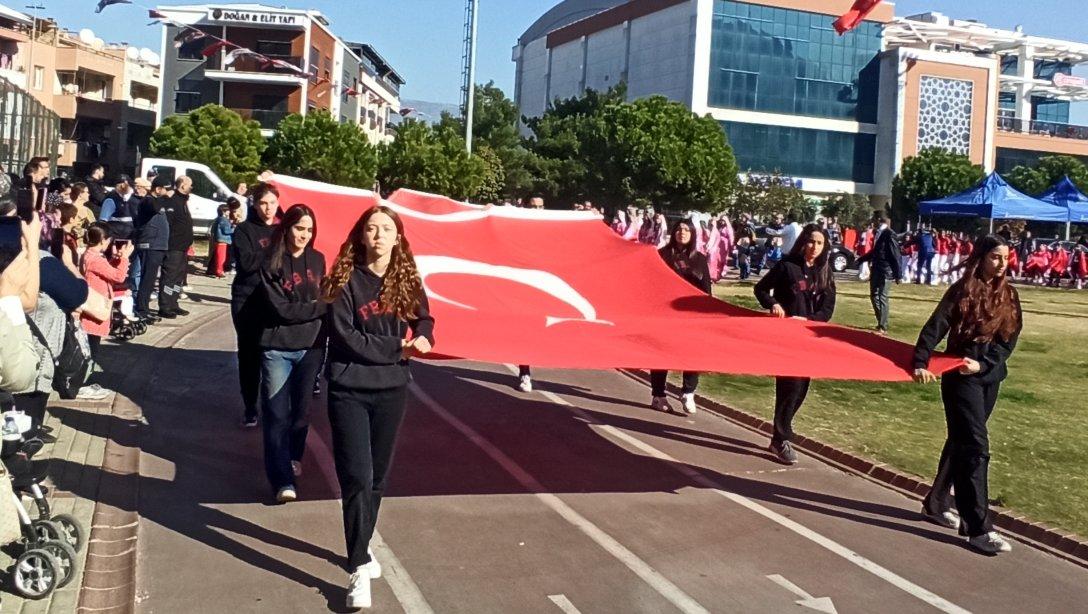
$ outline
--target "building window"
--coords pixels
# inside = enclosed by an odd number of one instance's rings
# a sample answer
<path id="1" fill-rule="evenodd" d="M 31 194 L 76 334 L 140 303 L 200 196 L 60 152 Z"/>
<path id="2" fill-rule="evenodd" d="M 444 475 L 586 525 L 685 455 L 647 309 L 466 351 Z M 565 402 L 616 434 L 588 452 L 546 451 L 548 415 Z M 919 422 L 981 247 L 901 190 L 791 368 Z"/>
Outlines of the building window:
<path id="1" fill-rule="evenodd" d="M 35 65 L 33 68 L 32 85 L 33 89 L 38 90 L 42 90 L 44 85 L 44 67 Z"/>
<path id="2" fill-rule="evenodd" d="M 200 92 L 189 92 L 177 91 L 175 98 L 175 113 L 188 113 L 193 111 L 202 106 L 202 98 Z"/>
<path id="3" fill-rule="evenodd" d="M 287 41 L 277 41 L 257 40 L 255 51 L 266 56 L 277 58 L 291 57 L 292 43 Z"/>
<path id="4" fill-rule="evenodd" d="M 317 81 L 320 68 L 320 55 L 319 50 L 315 47 L 311 47 L 309 57 L 308 69 L 309 71 L 311 84 L 316 83 Z"/>
<path id="5" fill-rule="evenodd" d="M 853 181 L 859 183 L 873 183 L 876 137 L 872 135 L 727 121 L 722 123 L 742 172 L 769 173 L 778 172 L 788 177 Z"/>
<path id="6" fill-rule="evenodd" d="M 708 102 L 709 106 L 871 122 L 876 122 L 876 93 L 878 89 L 879 67 L 876 57 L 881 47 L 881 24 L 865 21 L 852 32 L 840 37 L 832 28 L 827 15 L 726 0 L 715 0 L 713 14 Z"/>
<path id="7" fill-rule="evenodd" d="M 929 76 L 921 76 L 920 83 L 918 122 L 918 151 L 930 148 L 939 148 L 969 156 L 971 147 L 971 134 L 973 81 Z"/>

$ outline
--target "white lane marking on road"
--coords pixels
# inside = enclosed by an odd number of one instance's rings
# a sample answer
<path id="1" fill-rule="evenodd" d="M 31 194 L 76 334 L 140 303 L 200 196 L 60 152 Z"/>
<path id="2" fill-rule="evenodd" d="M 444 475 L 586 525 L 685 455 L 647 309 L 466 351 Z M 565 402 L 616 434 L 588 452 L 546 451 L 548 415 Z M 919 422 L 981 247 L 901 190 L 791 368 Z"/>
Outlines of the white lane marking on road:
<path id="1" fill-rule="evenodd" d="M 374 551 L 374 554 L 382 565 L 382 577 L 387 582 L 406 614 L 434 614 L 433 610 L 414 581 L 378 532 L 375 532 L 371 541 L 371 546 Z"/>
<path id="2" fill-rule="evenodd" d="M 706 609 L 669 580 L 612 537 L 581 515 L 555 495 L 547 492 L 541 483 L 501 450 L 469 426 L 450 413 L 413 382 L 409 387 L 417 398 L 433 412 L 457 430 L 479 448 L 530 492 L 547 506 L 594 541 L 680 610 L 686 613 L 709 614 Z"/>
<path id="3" fill-rule="evenodd" d="M 921 587 L 834 541 L 750 499 L 729 491 L 697 470 L 625 432 L 594 419 L 588 414 L 550 391 L 540 390 L 540 394 L 560 405 L 568 407 L 572 412 L 604 431 L 657 459 L 668 462 L 673 468 L 702 486 L 774 522 L 815 543 L 941 611 L 953 614 L 970 614 L 969 610 L 960 607 Z"/>
<path id="4" fill-rule="evenodd" d="M 566 614 L 582 614 L 564 594 L 559 594 L 557 595 L 549 595 L 548 599 L 552 601 L 558 608 Z"/>
<path id="5" fill-rule="evenodd" d="M 382 565 L 382 577 L 390 587 L 401 606 L 407 614 L 434 614 L 432 609 L 413 579 L 378 532 L 375 532 L 370 543 L 376 557 Z M 319 433 L 315 432 L 309 439 L 310 445 L 328 485 L 334 492 L 338 492 L 339 488 L 329 447 Z M 337 498 L 337 504 L 341 505 L 342 501 Z"/>
<path id="6" fill-rule="evenodd" d="M 837 614 L 837 611 L 831 599 L 826 597 L 822 598 L 814 598 L 800 587 L 778 574 L 765 576 L 771 581 L 800 598 L 799 600 L 795 601 L 796 605 L 826 614 Z"/>

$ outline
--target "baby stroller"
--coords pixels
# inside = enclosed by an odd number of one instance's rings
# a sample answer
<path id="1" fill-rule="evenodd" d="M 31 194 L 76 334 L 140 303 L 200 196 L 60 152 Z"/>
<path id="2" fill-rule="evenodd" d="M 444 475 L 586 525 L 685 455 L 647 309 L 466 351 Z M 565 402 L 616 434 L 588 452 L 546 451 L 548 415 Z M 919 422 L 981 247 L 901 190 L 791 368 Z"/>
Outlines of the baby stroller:
<path id="1" fill-rule="evenodd" d="M 4 472 L 2 479 L 9 480 L 11 485 L 10 502 L 0 501 L 0 505 L 13 505 L 20 527 L 20 537 L 15 541 L 22 550 L 11 570 L 11 585 L 15 592 L 25 598 L 34 600 L 41 599 L 71 582 L 78 573 L 79 560 L 77 553 L 84 546 L 84 531 L 76 519 L 66 514 L 52 515 L 41 482 L 44 478 L 44 470 L 35 470 L 31 461 L 33 457 L 43 446 L 41 439 L 24 437 L 31 427 L 30 417 L 16 410 L 3 413 L 2 447 L 0 451 Z M 39 517 L 33 520 L 22 502 L 22 496 L 29 496 L 35 503 Z"/>
<path id="2" fill-rule="evenodd" d="M 113 300 L 110 333 L 115 338 L 127 341 L 145 333 L 147 329 L 147 324 L 135 316 L 133 300 L 131 294 L 127 292 L 115 294 Z"/>

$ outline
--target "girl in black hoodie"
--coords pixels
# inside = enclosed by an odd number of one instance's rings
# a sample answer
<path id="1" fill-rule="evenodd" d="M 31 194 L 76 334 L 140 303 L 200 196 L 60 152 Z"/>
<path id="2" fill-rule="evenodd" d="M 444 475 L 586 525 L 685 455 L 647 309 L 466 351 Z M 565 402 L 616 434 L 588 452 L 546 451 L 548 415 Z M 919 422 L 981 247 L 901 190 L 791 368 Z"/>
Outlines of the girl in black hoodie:
<path id="1" fill-rule="evenodd" d="M 696 228 L 691 220 L 684 219 L 676 223 L 671 234 L 669 242 L 659 250 L 659 254 L 668 266 L 689 283 L 704 293 L 710 295 L 712 286 L 707 258 L 697 248 L 695 237 Z M 651 407 L 660 411 L 671 412 L 671 408 L 665 395 L 667 376 L 667 371 L 654 370 L 650 372 L 651 378 L 652 398 Z M 694 397 L 699 381 L 699 373 L 684 372 L 682 380 L 682 402 L 684 411 L 692 415 L 697 411 Z"/>
<path id="2" fill-rule="evenodd" d="M 263 328 L 262 303 L 259 296 L 254 296 L 255 291 L 260 285 L 260 272 L 275 225 L 279 193 L 274 186 L 261 183 L 254 189 L 253 205 L 248 211 L 246 220 L 237 226 L 233 239 L 232 248 L 236 274 L 232 282 L 231 295 L 231 314 L 237 337 L 239 382 L 244 405 L 242 426 L 246 428 L 256 427 L 258 422 L 258 401 L 261 378 L 261 363 L 260 340 Z"/>
<path id="3" fill-rule="evenodd" d="M 272 235 L 265 262 L 260 271 L 260 296 L 263 300 L 264 323 L 260 338 L 261 356 L 261 402 L 263 410 L 264 453 L 266 472 L 278 502 L 285 503 L 297 499 L 294 478 L 301 474 L 301 465 L 309 423 L 307 405 L 314 381 L 322 365 L 326 337 L 324 317 L 327 305 L 321 298 L 320 284 L 325 272 L 324 256 L 312 247 L 317 231 L 315 214 L 307 205 L 297 204 L 287 210 Z"/>
<path id="4" fill-rule="evenodd" d="M 825 233 L 815 224 L 808 224 L 802 230 L 789 255 L 775 265 L 759 282 L 754 289 L 757 301 L 775 317 L 784 318 L 788 317 L 827 322 L 833 315 L 836 299 L 836 290 L 829 261 L 829 242 Z M 774 429 L 770 449 L 782 462 L 796 464 L 797 458 L 790 442 L 793 436 L 792 421 L 806 398 L 811 380 L 807 378 L 776 377 Z"/>
<path id="5" fill-rule="evenodd" d="M 322 284 L 324 299 L 329 302 L 328 404 L 335 462 L 341 492 L 350 576 L 347 601 L 348 608 L 370 607 L 370 579 L 381 577 L 381 569 L 369 548 L 392 460 L 397 434 L 404 414 L 410 373 L 407 359 L 429 353 L 434 342 L 433 325 L 421 280 L 399 216 L 388 207 L 376 206 L 367 211 L 353 227 L 331 271 Z"/>

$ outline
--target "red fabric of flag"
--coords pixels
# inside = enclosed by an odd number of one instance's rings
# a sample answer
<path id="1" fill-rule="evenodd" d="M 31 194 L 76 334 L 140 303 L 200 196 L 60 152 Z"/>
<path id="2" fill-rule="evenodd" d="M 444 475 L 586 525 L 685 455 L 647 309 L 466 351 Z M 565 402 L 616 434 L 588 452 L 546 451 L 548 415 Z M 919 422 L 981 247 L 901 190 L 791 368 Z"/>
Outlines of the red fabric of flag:
<path id="1" fill-rule="evenodd" d="M 278 175 L 273 179 L 283 203 L 306 203 L 314 209 L 321 227 L 316 246 L 332 262 L 348 232 L 364 211 L 382 202 L 395 209 L 402 219 L 436 320 L 437 357 L 563 368 L 604 369 L 622 367 L 877 381 L 909 381 L 913 348 L 906 344 L 859 330 L 828 324 L 772 317 L 700 294 L 668 267 L 654 248 L 621 240 L 595 214 L 467 205 L 444 197 L 401 190 L 384 202 L 372 193 Z M 960 365 L 960 359 L 937 355 L 931 362 L 931 370 L 940 373 Z"/>
<path id="2" fill-rule="evenodd" d="M 850 10 L 849 10 L 833 22 L 833 26 L 839 35 L 842 35 L 858 26 L 881 2 L 883 0 L 855 0 Z"/>

